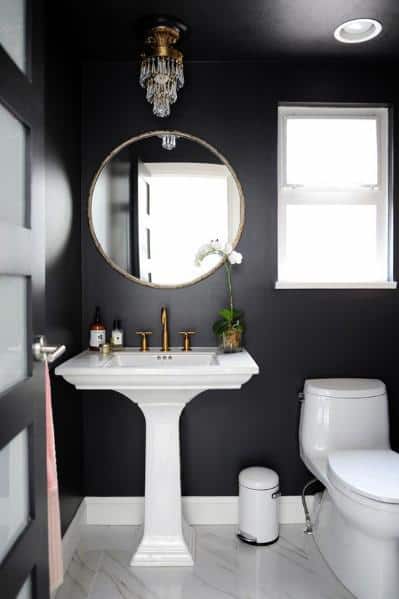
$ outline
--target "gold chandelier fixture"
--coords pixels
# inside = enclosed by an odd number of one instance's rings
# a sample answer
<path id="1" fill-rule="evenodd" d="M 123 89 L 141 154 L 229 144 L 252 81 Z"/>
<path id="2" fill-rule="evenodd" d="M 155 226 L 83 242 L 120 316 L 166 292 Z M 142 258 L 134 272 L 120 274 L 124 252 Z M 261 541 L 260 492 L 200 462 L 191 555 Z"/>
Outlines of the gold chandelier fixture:
<path id="1" fill-rule="evenodd" d="M 183 53 L 175 47 L 180 38 L 182 33 L 186 31 L 186 25 L 161 17 L 157 19 L 158 23 L 151 27 L 147 32 L 145 40 L 145 49 L 141 57 L 140 78 L 140 84 L 146 91 L 146 98 L 153 106 L 153 114 L 158 117 L 166 117 L 170 115 L 170 106 L 176 102 L 178 96 L 178 92 L 184 85 Z"/>

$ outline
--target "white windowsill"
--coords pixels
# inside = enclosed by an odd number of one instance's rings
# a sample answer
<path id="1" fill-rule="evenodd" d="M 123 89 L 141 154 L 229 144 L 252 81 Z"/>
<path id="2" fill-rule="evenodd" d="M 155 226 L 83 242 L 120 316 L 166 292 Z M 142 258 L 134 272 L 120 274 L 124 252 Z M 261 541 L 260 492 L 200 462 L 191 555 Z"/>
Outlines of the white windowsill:
<path id="1" fill-rule="evenodd" d="M 397 281 L 358 282 L 354 283 L 348 282 L 341 283 L 337 282 L 327 283 L 329 282 L 298 282 L 276 281 L 275 285 L 275 289 L 285 290 L 286 289 L 391 289 L 393 290 L 397 288 Z"/>

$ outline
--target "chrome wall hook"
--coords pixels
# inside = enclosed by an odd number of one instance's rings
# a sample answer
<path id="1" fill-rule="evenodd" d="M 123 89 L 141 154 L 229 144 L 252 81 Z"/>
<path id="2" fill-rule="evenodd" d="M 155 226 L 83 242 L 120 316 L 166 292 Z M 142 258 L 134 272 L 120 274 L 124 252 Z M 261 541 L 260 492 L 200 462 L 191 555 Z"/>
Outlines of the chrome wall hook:
<path id="1" fill-rule="evenodd" d="M 35 336 L 34 341 L 32 347 L 32 351 L 34 360 L 37 361 L 52 363 L 62 355 L 66 350 L 66 345 L 52 346 L 48 346 L 46 338 L 44 335 Z"/>

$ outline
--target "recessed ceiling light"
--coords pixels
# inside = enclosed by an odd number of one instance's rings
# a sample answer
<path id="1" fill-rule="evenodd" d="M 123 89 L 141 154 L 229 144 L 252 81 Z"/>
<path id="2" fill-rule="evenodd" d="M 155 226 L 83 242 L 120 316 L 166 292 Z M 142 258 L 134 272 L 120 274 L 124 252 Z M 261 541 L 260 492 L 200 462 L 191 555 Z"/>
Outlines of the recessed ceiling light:
<path id="1" fill-rule="evenodd" d="M 334 30 L 334 36 L 339 42 L 346 43 L 361 43 L 373 39 L 381 33 L 382 29 L 382 24 L 374 19 L 364 18 L 347 21 Z"/>

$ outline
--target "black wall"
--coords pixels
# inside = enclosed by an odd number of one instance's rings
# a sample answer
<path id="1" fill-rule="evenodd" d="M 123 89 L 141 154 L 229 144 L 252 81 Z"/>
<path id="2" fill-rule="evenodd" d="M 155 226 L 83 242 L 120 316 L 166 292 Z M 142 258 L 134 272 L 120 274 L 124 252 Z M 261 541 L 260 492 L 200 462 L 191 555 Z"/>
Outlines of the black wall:
<path id="1" fill-rule="evenodd" d="M 297 444 L 298 412 L 297 394 L 307 377 L 353 376 L 382 378 L 388 386 L 393 424 L 399 417 L 399 384 L 396 352 L 399 342 L 399 316 L 397 291 L 336 290 L 276 291 L 277 247 L 277 102 L 391 102 L 399 110 L 395 65 L 335 63 L 314 64 L 276 63 L 196 63 L 186 65 L 186 85 L 167 120 L 154 118 L 137 81 L 137 72 L 131 63 L 87 63 L 83 70 L 82 177 L 83 341 L 87 346 L 87 329 L 96 304 L 101 305 L 109 327 L 116 316 L 123 319 L 128 345 L 138 345 L 135 330 L 148 327 L 154 331 L 152 343 L 160 343 L 160 305 L 167 304 L 170 311 L 170 328 L 174 345 L 180 341 L 176 332 L 186 325 L 197 330 L 196 345 L 214 344 L 210 326 L 219 308 L 225 304 L 224 274 L 221 270 L 199 284 L 179 290 L 156 290 L 134 284 L 112 270 L 96 250 L 88 230 L 86 210 L 89 183 L 104 156 L 125 139 L 147 130 L 174 128 L 202 137 L 223 153 L 238 174 L 246 197 L 246 222 L 239 248 L 245 260 L 234 272 L 237 305 L 245 310 L 248 328 L 246 346 L 259 363 L 261 372 L 239 391 L 208 392 L 194 399 L 185 409 L 181 421 L 183 495 L 236 495 L 238 471 L 243 467 L 255 464 L 272 466 L 280 473 L 283 494 L 298 494 L 309 475 L 301 463 Z M 144 419 L 137 407 L 117 393 L 85 392 L 83 397 L 85 474 L 85 495 L 142 495 L 144 490 Z M 392 429 L 393 446 L 399 448 L 399 430 Z M 395 122 L 394 140 L 399 138 L 399 129 Z M 399 174 L 396 157 L 394 173 Z"/>
<path id="2" fill-rule="evenodd" d="M 47 36 L 45 81 L 46 147 L 46 332 L 50 344 L 65 344 L 67 348 L 67 358 L 81 351 L 81 310 L 80 177 L 80 95 L 81 83 L 79 66 L 58 52 L 56 41 Z M 82 436 L 82 406 L 79 392 L 59 377 L 52 376 L 53 406 L 59 482 L 62 529 L 64 533 L 82 500 L 83 485 L 82 481 L 83 459 Z"/>

